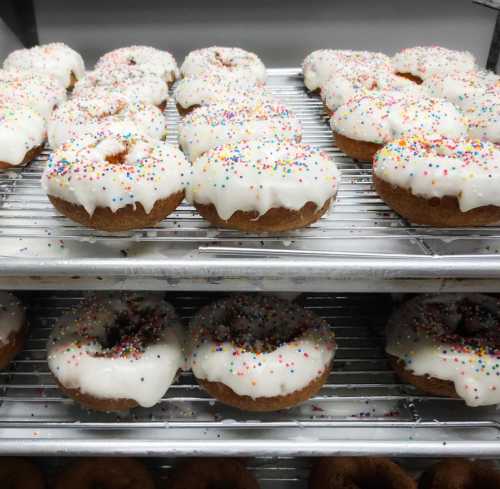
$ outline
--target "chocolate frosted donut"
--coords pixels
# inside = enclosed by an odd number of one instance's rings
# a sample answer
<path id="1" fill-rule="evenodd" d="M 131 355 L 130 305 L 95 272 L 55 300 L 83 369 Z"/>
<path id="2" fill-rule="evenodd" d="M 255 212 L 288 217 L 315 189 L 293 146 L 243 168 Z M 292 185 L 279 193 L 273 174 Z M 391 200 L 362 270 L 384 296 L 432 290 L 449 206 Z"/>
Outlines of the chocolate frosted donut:
<path id="1" fill-rule="evenodd" d="M 422 475 L 418 483 L 418 489 L 498 489 L 500 486 L 500 472 L 490 463 L 478 461 L 473 462 L 460 459 L 453 459 L 440 462 L 433 466 Z"/>
<path id="2" fill-rule="evenodd" d="M 27 460 L 21 458 L 3 457 L 0 460 L 0 487 L 3 489 L 43 489 L 45 485 L 42 473 L 36 466 Z"/>
<path id="3" fill-rule="evenodd" d="M 388 321 L 386 350 L 397 373 L 403 380 L 413 384 L 421 390 L 430 394 L 441 396 L 460 397 L 470 406 L 482 406 L 500 404 L 500 379 L 498 372 L 500 365 L 500 324 L 499 301 L 492 297 L 479 294 L 441 294 L 418 296 L 403 304 Z"/>
<path id="4" fill-rule="evenodd" d="M 309 489 L 370 489 L 374 488 L 381 489 L 416 489 L 416 485 L 413 479 L 399 466 L 386 458 L 356 457 L 326 457 L 319 460 L 313 467 L 309 481 Z"/>
<path id="5" fill-rule="evenodd" d="M 191 343 L 191 368 L 198 381 L 210 394 L 224 403 L 244 410 L 257 411 L 271 411 L 290 407 L 306 400 L 318 391 L 327 378 L 336 347 L 333 333 L 327 323 L 301 307 L 275 297 L 262 295 L 240 295 L 221 300 L 203 308 L 195 315 L 190 325 Z"/>
<path id="6" fill-rule="evenodd" d="M 77 463 L 65 467 L 62 472 L 58 475 L 54 484 L 54 489 L 93 489 L 97 488 L 106 489 L 155 489 L 156 486 L 151 475 L 144 465 L 139 460 L 124 458 L 91 458 L 79 460 Z"/>
<path id="7" fill-rule="evenodd" d="M 259 489 L 259 485 L 254 477 L 239 460 L 224 458 L 205 458 L 189 460 L 180 464 L 174 469 L 173 474 L 169 477 L 167 485 L 168 489 Z"/>

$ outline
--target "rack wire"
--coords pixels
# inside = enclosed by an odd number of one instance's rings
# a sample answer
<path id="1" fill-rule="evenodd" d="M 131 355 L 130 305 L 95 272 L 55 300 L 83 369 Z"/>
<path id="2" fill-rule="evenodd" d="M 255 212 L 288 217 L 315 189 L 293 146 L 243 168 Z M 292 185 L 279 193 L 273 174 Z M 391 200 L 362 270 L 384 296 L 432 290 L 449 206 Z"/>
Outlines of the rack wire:
<path id="1" fill-rule="evenodd" d="M 81 300 L 82 293 L 32 293 L 27 295 L 31 333 L 25 349 L 6 371 L 0 372 L 0 453 L 47 455 L 155 455 L 306 456 L 339 454 L 405 456 L 500 456 L 500 413 L 494 408 L 467 408 L 462 401 L 427 396 L 398 381 L 388 365 L 384 352 L 383 326 L 391 306 L 389 295 L 366 295 L 304 294 L 295 299 L 329 321 L 336 333 L 339 347 L 330 377 L 319 393 L 306 403 L 289 410 L 272 413 L 247 413 L 225 406 L 209 397 L 198 385 L 190 373 L 183 373 L 156 407 L 149 409 L 138 408 L 124 414 L 102 414 L 84 410 L 61 393 L 47 367 L 45 344 L 53 323 L 63 312 Z M 184 320 L 188 320 L 198 308 L 216 298 L 213 293 L 173 293 L 166 294 Z"/>

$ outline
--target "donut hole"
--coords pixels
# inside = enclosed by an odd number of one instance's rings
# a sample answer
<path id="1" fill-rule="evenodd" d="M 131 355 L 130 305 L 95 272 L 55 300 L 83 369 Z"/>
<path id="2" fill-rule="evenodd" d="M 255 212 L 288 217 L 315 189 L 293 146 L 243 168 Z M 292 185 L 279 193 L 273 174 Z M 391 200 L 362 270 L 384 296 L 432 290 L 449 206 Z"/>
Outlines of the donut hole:
<path id="1" fill-rule="evenodd" d="M 125 158 L 127 153 L 127 149 L 123 151 L 118 153 L 112 154 L 106 156 L 106 161 L 111 164 L 124 164 L 125 162 Z"/>
<path id="2" fill-rule="evenodd" d="M 127 63 L 129 66 L 133 66 L 137 65 L 137 63 L 135 59 L 133 58 L 128 58 Z"/>
<path id="3" fill-rule="evenodd" d="M 234 66 L 234 63 L 230 60 L 225 59 L 222 54 L 218 51 L 215 51 L 214 57 L 222 66 L 230 68 Z"/>

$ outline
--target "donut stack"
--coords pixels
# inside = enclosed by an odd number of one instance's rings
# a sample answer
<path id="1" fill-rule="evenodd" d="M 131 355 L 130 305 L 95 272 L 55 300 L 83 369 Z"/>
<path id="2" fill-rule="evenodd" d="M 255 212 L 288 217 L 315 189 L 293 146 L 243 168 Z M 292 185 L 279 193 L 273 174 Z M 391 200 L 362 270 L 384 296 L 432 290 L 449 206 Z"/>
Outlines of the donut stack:
<path id="1" fill-rule="evenodd" d="M 238 48 L 213 47 L 190 52 L 181 67 L 182 79 L 174 91 L 178 109 L 183 118 L 179 127 L 179 144 L 192 164 L 192 179 L 187 191 L 187 198 L 204 218 L 216 226 L 256 232 L 285 231 L 300 228 L 316 221 L 326 212 L 336 196 L 339 174 L 334 162 L 317 148 L 301 143 L 302 131 L 298 120 L 288 107 L 271 97 L 265 90 L 266 72 L 264 65 L 256 55 Z"/>
<path id="2" fill-rule="evenodd" d="M 500 203 L 496 191 L 500 161 L 500 77 L 477 69 L 474 58 L 470 53 L 454 51 L 437 46 L 403 49 L 391 59 L 379 53 L 333 50 L 322 50 L 311 53 L 303 62 L 304 83 L 310 91 L 319 91 L 326 107 L 337 146 L 346 154 L 359 161 L 373 162 L 374 187 L 380 196 L 391 208 L 413 223 L 445 227 L 473 226 L 494 223 L 500 221 Z"/>

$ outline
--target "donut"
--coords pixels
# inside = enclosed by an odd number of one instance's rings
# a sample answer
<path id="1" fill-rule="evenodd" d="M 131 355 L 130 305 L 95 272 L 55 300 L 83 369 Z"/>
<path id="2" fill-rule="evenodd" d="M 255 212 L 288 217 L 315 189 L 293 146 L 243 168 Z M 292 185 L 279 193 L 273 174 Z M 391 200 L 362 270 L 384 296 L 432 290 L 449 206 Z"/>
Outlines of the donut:
<path id="1" fill-rule="evenodd" d="M 97 61 L 96 66 L 97 69 L 113 70 L 117 67 L 122 66 L 139 66 L 143 69 L 153 74 L 161 77 L 168 85 L 172 85 L 175 80 L 180 76 L 177 64 L 174 58 L 169 52 L 146 46 L 131 46 L 116 49 L 105 54 Z"/>
<path id="2" fill-rule="evenodd" d="M 463 52 L 452 50 L 438 46 L 418 46 L 420 47 L 405 48 L 394 55 L 392 59 L 392 64 L 397 75 L 405 77 L 419 84 L 428 77 L 438 73 L 447 73 L 455 71 L 470 71 L 476 69 L 475 58 L 470 52 Z"/>
<path id="3" fill-rule="evenodd" d="M 376 52 L 345 50 L 322 49 L 311 52 L 303 61 L 302 68 L 304 79 L 304 84 L 308 90 L 314 92 L 322 88 L 325 82 L 338 71 L 348 69 L 355 70 L 362 66 L 375 72 L 382 71 L 391 72 L 391 62 L 389 57 L 384 54 Z"/>
<path id="4" fill-rule="evenodd" d="M 193 318 L 190 324 L 190 363 L 194 375 L 202 387 L 211 395 L 223 403 L 246 411 L 272 411 L 289 408 L 310 398 L 319 390 L 328 377 L 336 347 L 333 331 L 325 321 L 297 305 L 276 297 L 265 295 L 238 295 L 217 301 L 201 309 Z"/>
<path id="5" fill-rule="evenodd" d="M 244 142 L 219 146 L 209 151 L 194 162 L 191 181 L 186 193 L 186 197 L 203 217 L 216 226 L 258 232 L 291 230 L 303 227 L 316 221 L 328 210 L 336 195 L 340 174 L 335 164 L 326 153 L 312 146 L 288 141 L 271 141 L 253 140 Z"/>
<path id="6" fill-rule="evenodd" d="M 413 384 L 424 392 L 438 396 L 459 397 L 472 407 L 500 404 L 500 377 L 496 374 L 500 368 L 500 316 L 498 299 L 480 294 L 440 294 L 418 296 L 408 301 L 398 308 L 388 321 L 386 350 L 397 373 L 403 380 Z"/>
<path id="7" fill-rule="evenodd" d="M 186 77 L 189 76 L 197 77 L 202 76 L 208 73 L 218 73 L 223 76 L 227 74 L 232 74 L 250 81 L 255 84 L 265 84 L 266 80 L 266 68 L 262 62 L 256 54 L 236 47 L 221 47 L 216 46 L 205 48 L 192 51 L 187 55 L 180 69 L 182 76 Z"/>
<path id="8" fill-rule="evenodd" d="M 427 136 L 416 136 L 392 141 L 379 151 L 374 158 L 373 173 L 373 181 L 375 189 L 380 197 L 386 204 L 403 217 L 413 223 L 444 227 L 458 227 L 484 225 L 500 221 L 500 195 L 498 191 L 497 180 L 500 176 L 500 148 L 486 141 L 462 139 L 457 140 L 446 138 Z"/>
<path id="9" fill-rule="evenodd" d="M 7 489 L 43 489 L 46 487 L 42 473 L 38 467 L 26 459 L 11 457 L 2 457 L 0 460 L 0 487 Z"/>
<path id="10" fill-rule="evenodd" d="M 172 306 L 162 300 L 159 294 L 110 294 L 92 296 L 58 320 L 49 337 L 47 348 L 48 365 L 62 391 L 85 407 L 97 411 L 123 411 L 137 406 L 151 407 L 159 402 L 170 386 L 183 362 L 182 343 L 182 327 Z"/>
<path id="11" fill-rule="evenodd" d="M 219 488 L 242 489 L 259 489 L 260 486 L 255 478 L 245 467 L 242 462 L 236 459 L 224 458 L 198 458 L 185 461 L 176 466 L 172 473 L 169 477 L 167 487 L 170 489 L 214 489 Z"/>
<path id="12" fill-rule="evenodd" d="M 451 103 L 446 100 L 419 96 L 410 92 L 394 91 L 377 91 L 355 97 L 337 109 L 330 121 L 331 126 L 335 136 L 336 145 L 346 154 L 359 161 L 371 162 L 375 153 L 385 144 L 395 139 L 407 136 L 426 134 L 435 134 L 452 138 L 462 138 L 467 136 L 468 122 L 457 108 Z"/>
<path id="13" fill-rule="evenodd" d="M 174 92 L 174 96 L 178 111 L 181 116 L 185 116 L 196 108 L 208 105 L 227 102 L 244 98 L 261 98 L 267 96 L 264 88 L 260 85 L 256 85 L 252 80 L 244 78 L 236 74 L 230 73 L 222 74 L 216 71 L 197 76 L 188 76 L 180 80 L 176 85 Z"/>
<path id="14" fill-rule="evenodd" d="M 179 145 L 190 161 L 194 161 L 209 150 L 221 145 L 256 139 L 291 140 L 300 142 L 302 135 L 302 129 L 299 121 L 291 111 L 282 103 L 265 98 L 252 100 L 246 99 L 240 99 L 219 104 L 202 107 L 184 117 L 179 126 Z"/>
<path id="15" fill-rule="evenodd" d="M 84 76 L 85 70 L 84 62 L 81 56 L 75 51 L 63 43 L 58 42 L 46 44 L 25 49 L 19 49 L 12 52 L 8 55 L 3 64 L 3 68 L 7 70 L 20 70 L 52 75 L 56 77 L 65 89 L 71 90 L 77 81 Z"/>
<path id="16" fill-rule="evenodd" d="M 132 103 L 125 97 L 116 93 L 109 93 L 97 98 L 74 98 L 66 102 L 57 108 L 50 117 L 47 130 L 49 143 L 52 148 L 56 148 L 68 140 L 77 138 L 86 132 L 95 131 L 96 127 L 104 121 L 109 124 L 118 121 L 128 121 L 136 127 L 136 131 L 157 140 L 164 139 L 167 131 L 165 118 L 160 109 L 152 105 L 138 102 Z"/>
<path id="17" fill-rule="evenodd" d="M 478 489 L 496 489 L 500 487 L 500 472 L 495 468 L 493 464 L 483 461 L 470 461 L 462 459 L 451 459 L 441 461 L 434 465 L 422 474 L 418 482 L 418 489 L 467 489 L 471 488 Z"/>
<path id="18" fill-rule="evenodd" d="M 416 489 L 416 482 L 401 467 L 390 460 L 385 458 L 369 457 L 322 457 L 314 464 L 311 471 L 308 488 L 313 489 L 370 489 L 374 487 L 382 489 Z"/>
<path id="19" fill-rule="evenodd" d="M 116 124 L 108 126 L 98 126 L 93 133 L 88 133 L 80 138 L 71 140 L 56 149 L 49 157 L 42 179 L 42 186 L 55 208 L 65 216 L 85 226 L 105 231 L 123 231 L 155 225 L 174 211 L 184 198 L 184 192 L 190 177 L 191 168 L 181 151 L 177 148 L 164 142 L 153 140 L 132 130 L 130 123 Z"/>
<path id="20" fill-rule="evenodd" d="M 97 98 L 109 93 L 117 93 L 124 96 L 134 103 L 146 103 L 155 105 L 164 111 L 168 102 L 168 88 L 163 79 L 140 66 L 118 66 L 111 70 L 105 68 L 97 69 L 89 73 L 76 84 L 73 93 L 74 97 Z"/>
<path id="21" fill-rule="evenodd" d="M 28 106 L 14 101 L 10 99 L 0 99 L 0 170 L 25 166 L 33 159 L 40 154 L 43 148 L 46 134 L 46 123 L 42 116 Z"/>
<path id="22" fill-rule="evenodd" d="M 27 105 L 47 119 L 53 110 L 60 104 L 66 100 L 66 91 L 54 76 L 41 74 L 26 71 L 0 70 L 0 100 L 9 99 Z"/>
<path id="23" fill-rule="evenodd" d="M 155 489 L 156 486 L 152 476 L 144 464 L 139 460 L 127 458 L 89 458 L 81 459 L 74 463 L 66 465 L 56 477 L 53 485 L 54 489 L 93 489 L 97 487 L 104 489 Z"/>
<path id="24" fill-rule="evenodd" d="M 4 291 L 0 291 L 0 369 L 5 369 L 12 360 L 23 348 L 28 331 L 24 308 L 19 300 L 12 294 Z"/>

